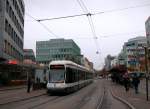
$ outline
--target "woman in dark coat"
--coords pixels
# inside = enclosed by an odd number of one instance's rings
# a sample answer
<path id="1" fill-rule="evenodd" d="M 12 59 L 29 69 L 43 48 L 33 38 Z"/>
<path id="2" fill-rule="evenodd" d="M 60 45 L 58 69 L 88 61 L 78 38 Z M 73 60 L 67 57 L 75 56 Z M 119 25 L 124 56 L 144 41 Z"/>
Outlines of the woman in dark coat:
<path id="1" fill-rule="evenodd" d="M 128 73 L 125 73 L 123 76 L 123 81 L 126 92 L 129 91 L 130 83 L 130 79 Z"/>
<path id="2" fill-rule="evenodd" d="M 30 93 L 30 89 L 32 84 L 31 77 L 29 77 L 27 83 L 27 93 Z"/>
<path id="3" fill-rule="evenodd" d="M 132 80 L 132 83 L 134 87 L 136 95 L 138 92 L 138 88 L 140 81 L 139 77 L 136 75 L 135 75 Z"/>

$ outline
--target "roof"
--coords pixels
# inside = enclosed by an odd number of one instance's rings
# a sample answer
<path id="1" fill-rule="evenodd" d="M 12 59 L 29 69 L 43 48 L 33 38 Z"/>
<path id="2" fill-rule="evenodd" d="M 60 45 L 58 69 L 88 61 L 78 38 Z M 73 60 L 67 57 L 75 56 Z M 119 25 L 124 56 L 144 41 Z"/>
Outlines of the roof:
<path id="1" fill-rule="evenodd" d="M 86 70 L 91 71 L 89 69 L 83 66 L 77 64 L 71 61 L 67 60 L 58 60 L 50 62 L 49 66 L 50 65 L 56 65 L 60 64 L 67 65 L 72 65 Z"/>
<path id="2" fill-rule="evenodd" d="M 64 64 L 65 65 L 70 64 L 77 65 L 77 64 L 71 61 L 67 60 L 57 60 L 55 61 L 50 62 L 50 66 L 51 65 Z"/>

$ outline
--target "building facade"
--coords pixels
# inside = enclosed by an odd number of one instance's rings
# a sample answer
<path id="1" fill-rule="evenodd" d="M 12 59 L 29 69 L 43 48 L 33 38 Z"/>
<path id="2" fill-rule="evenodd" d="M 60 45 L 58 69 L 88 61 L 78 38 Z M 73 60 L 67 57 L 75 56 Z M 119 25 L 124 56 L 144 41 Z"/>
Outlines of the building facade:
<path id="1" fill-rule="evenodd" d="M 32 49 L 24 49 L 24 61 L 28 61 L 35 62 L 35 55 Z"/>
<path id="2" fill-rule="evenodd" d="M 126 47 L 124 44 L 123 47 L 121 51 L 118 55 L 117 58 L 118 58 L 118 62 L 117 62 L 119 66 L 122 66 L 127 67 L 127 63 L 126 65 L 127 61 L 127 57 L 126 59 L 127 56 Z"/>
<path id="3" fill-rule="evenodd" d="M 146 32 L 147 42 L 148 40 L 148 45 L 150 48 L 150 16 L 145 23 Z"/>
<path id="4" fill-rule="evenodd" d="M 147 42 L 146 37 L 142 36 L 144 37 L 138 37 L 127 40 L 129 41 L 125 43 L 124 46 L 126 50 L 126 57 L 127 55 L 126 60 L 127 63 L 126 63 L 128 71 L 143 71 L 144 73 L 145 69 L 145 62 L 144 64 L 145 60 L 145 54 L 144 45 L 145 47 Z"/>
<path id="5" fill-rule="evenodd" d="M 22 0 L 0 0 L 0 60 L 1 62 L 7 60 L 16 60 L 20 62 L 24 61 L 23 60 L 23 53 L 24 35 L 24 20 L 25 8 L 24 1 Z"/>
<path id="6" fill-rule="evenodd" d="M 106 71 L 108 71 L 112 68 L 111 63 L 113 59 L 114 61 L 115 57 L 114 56 L 108 55 L 107 56 L 105 59 L 105 66 L 104 67 Z"/>
<path id="7" fill-rule="evenodd" d="M 81 58 L 82 57 L 80 49 L 78 45 L 71 39 L 66 39 L 68 40 L 62 39 L 52 39 L 48 41 L 37 41 L 36 44 L 36 61 L 40 64 L 44 64 L 48 65 L 50 61 L 55 60 L 70 60 L 80 64 Z"/>
<path id="8" fill-rule="evenodd" d="M 88 60 L 88 58 L 84 57 L 82 59 L 81 65 L 84 66 L 89 69 L 93 70 L 94 68 L 93 67 L 93 63 Z"/>

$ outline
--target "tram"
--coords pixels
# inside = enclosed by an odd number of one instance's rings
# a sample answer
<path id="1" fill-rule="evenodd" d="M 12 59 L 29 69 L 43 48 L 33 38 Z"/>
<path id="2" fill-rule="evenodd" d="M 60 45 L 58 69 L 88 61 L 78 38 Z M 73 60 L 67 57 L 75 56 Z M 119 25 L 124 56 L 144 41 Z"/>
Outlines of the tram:
<path id="1" fill-rule="evenodd" d="M 47 91 L 48 93 L 57 92 L 61 92 L 68 93 L 76 91 L 83 87 L 84 87 L 89 84 L 92 83 L 93 79 L 93 71 L 86 68 L 71 61 L 61 60 L 63 61 L 52 61 L 49 65 L 49 80 L 47 84 Z"/>

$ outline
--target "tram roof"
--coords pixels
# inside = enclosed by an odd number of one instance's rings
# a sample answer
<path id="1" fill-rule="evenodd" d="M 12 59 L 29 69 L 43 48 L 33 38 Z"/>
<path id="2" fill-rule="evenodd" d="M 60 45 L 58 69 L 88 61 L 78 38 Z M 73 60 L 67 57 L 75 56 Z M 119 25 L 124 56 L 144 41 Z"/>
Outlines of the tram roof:
<path id="1" fill-rule="evenodd" d="M 90 70 L 89 69 L 85 67 L 80 65 L 68 60 L 57 60 L 55 61 L 50 62 L 49 66 L 50 65 L 56 65 L 60 64 L 65 65 L 72 65 L 89 71 L 92 71 Z"/>

